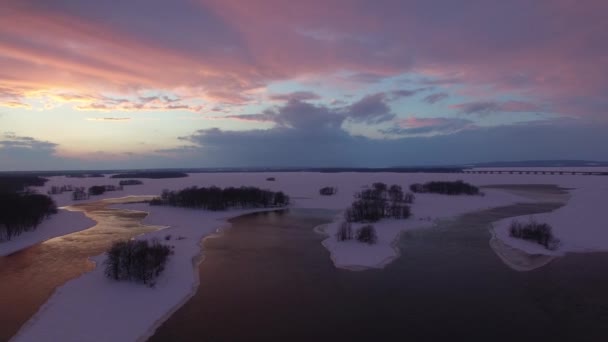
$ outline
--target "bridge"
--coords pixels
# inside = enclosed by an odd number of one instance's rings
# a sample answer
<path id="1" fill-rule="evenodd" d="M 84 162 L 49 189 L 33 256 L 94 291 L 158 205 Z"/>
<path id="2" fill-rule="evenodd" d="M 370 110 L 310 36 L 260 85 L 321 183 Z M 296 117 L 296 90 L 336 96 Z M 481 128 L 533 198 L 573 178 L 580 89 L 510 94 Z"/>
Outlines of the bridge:
<path id="1" fill-rule="evenodd" d="M 608 176 L 608 172 L 604 171 L 594 171 L 558 170 L 478 170 L 464 169 L 460 172 L 468 174 L 508 174 L 547 175 L 574 175 L 597 176 Z"/>

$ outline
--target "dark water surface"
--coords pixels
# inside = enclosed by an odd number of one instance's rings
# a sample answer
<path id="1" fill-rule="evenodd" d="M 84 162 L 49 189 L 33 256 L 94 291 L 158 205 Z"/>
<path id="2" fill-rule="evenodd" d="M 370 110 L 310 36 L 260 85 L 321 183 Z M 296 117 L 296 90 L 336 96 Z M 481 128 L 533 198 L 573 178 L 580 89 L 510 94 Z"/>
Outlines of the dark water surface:
<path id="1" fill-rule="evenodd" d="M 0 341 L 8 341 L 28 319 L 33 316 L 53 293 L 55 289 L 68 281 L 94 269 L 96 265 L 87 258 L 101 254 L 116 240 L 127 239 L 140 234 L 158 229 L 159 227 L 141 225 L 140 221 L 148 214 L 144 212 L 107 208 L 114 201 L 106 200 L 71 206 L 69 210 L 82 211 L 89 217 L 98 223 L 88 229 L 52 239 L 4 257 L 0 257 Z M 126 202 L 139 201 L 134 196 Z"/>
<path id="2" fill-rule="evenodd" d="M 357 272 L 335 269 L 321 241 L 324 237 L 313 232 L 313 227 L 331 219 L 333 212 L 313 210 L 291 210 L 247 215 L 231 220 L 233 226 L 220 236 L 205 240 L 205 259 L 199 266 L 201 283 L 196 295 L 166 321 L 150 340 L 155 341 L 337 341 L 357 340 L 378 341 L 399 340 L 422 341 L 608 341 L 608 253 L 569 254 L 533 271 L 517 272 L 506 266 L 490 248 L 488 227 L 491 222 L 507 217 L 555 210 L 560 204 L 520 204 L 468 214 L 433 228 L 408 232 L 400 238 L 401 257 L 383 269 Z"/>

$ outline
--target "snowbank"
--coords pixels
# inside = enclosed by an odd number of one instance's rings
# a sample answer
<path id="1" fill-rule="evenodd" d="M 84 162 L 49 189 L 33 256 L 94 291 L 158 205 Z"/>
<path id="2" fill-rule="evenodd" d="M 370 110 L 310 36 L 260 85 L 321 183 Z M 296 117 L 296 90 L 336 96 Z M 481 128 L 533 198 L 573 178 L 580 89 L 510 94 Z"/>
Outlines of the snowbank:
<path id="1" fill-rule="evenodd" d="M 201 253 L 201 239 L 227 225 L 225 219 L 260 210 L 237 210 L 225 212 L 214 212 L 168 207 L 152 206 L 142 203 L 113 206 L 119 208 L 151 212 L 141 223 L 150 225 L 171 227 L 145 234 L 138 239 L 158 238 L 161 242 L 174 246 L 174 253 L 170 258 L 165 269 L 152 288 L 128 282 L 118 282 L 107 279 L 104 275 L 102 265 L 105 255 L 101 255 L 94 258 L 98 266 L 95 270 L 69 282 L 57 289 L 53 295 L 33 317 L 26 323 L 12 341 L 127 341 L 144 340 L 151 335 L 158 326 L 194 294 L 198 286 L 198 264 Z M 170 240 L 164 239 L 171 234 Z"/>
<path id="2" fill-rule="evenodd" d="M 606 200 L 608 193 L 608 184 L 599 183 L 594 186 L 589 186 L 571 190 L 571 198 L 566 205 L 552 212 L 534 215 L 522 216 L 498 221 L 493 226 L 493 232 L 497 238 L 510 246 L 531 254 L 536 254 L 552 256 L 559 255 L 569 252 L 583 252 L 604 251 L 608 250 L 608 224 L 605 217 L 608 207 Z M 552 226 L 554 236 L 562 241 L 557 250 L 553 251 L 548 250 L 542 246 L 525 240 L 509 237 L 509 225 L 514 220 L 526 222 L 533 218 L 540 223 L 547 223 Z"/>
<path id="3" fill-rule="evenodd" d="M 51 216 L 43 221 L 37 229 L 32 231 L 26 232 L 7 241 L 0 242 L 0 257 L 8 255 L 41 242 L 60 236 L 68 234 L 89 228 L 95 226 L 95 221 L 87 217 L 81 212 L 71 211 L 61 208 L 57 214 Z"/>

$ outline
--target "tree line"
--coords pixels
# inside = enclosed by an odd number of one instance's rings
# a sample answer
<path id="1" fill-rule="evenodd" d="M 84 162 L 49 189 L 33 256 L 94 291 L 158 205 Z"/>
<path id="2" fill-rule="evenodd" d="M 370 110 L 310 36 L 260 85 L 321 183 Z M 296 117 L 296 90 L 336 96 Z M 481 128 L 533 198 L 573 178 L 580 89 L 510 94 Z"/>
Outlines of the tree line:
<path id="1" fill-rule="evenodd" d="M 458 181 L 431 181 L 423 184 L 417 183 L 410 185 L 410 190 L 415 193 L 433 193 L 451 195 L 459 195 L 463 194 L 468 195 L 480 195 L 482 194 L 476 186 L 464 182 L 460 180 Z"/>
<path id="2" fill-rule="evenodd" d="M 16 175 L 2 175 L 0 178 L 0 193 L 7 193 L 18 192 L 26 190 L 30 186 L 37 186 L 35 187 L 43 186 L 49 180 L 38 176 Z"/>
<path id="3" fill-rule="evenodd" d="M 57 213 L 57 208 L 53 200 L 48 196 L 30 192 L 0 192 L 0 241 L 9 240 L 27 231 L 35 230 L 45 218 Z"/>
<path id="4" fill-rule="evenodd" d="M 125 280 L 139 282 L 152 286 L 154 285 L 154 281 L 164 269 L 166 263 L 172 252 L 171 248 L 167 245 L 162 244 L 155 240 L 150 243 L 146 240 L 129 240 L 116 242 L 108 249 L 104 263 L 105 268 L 104 271 L 106 276 L 114 280 Z"/>
<path id="5" fill-rule="evenodd" d="M 522 223 L 515 220 L 511 222 L 509 229 L 510 236 L 526 240 L 532 241 L 541 245 L 550 250 L 556 250 L 560 243 L 560 240 L 554 237 L 551 226 L 546 223 L 538 223 L 533 220 L 527 223 Z"/>
<path id="6" fill-rule="evenodd" d="M 160 197 L 151 201 L 150 205 L 165 205 L 213 210 L 224 210 L 232 208 L 278 207 L 288 205 L 290 201 L 289 196 L 280 191 L 276 192 L 261 189 L 254 187 L 237 187 L 220 188 L 215 186 L 199 188 L 195 186 L 176 191 L 164 190 Z"/>
<path id="7" fill-rule="evenodd" d="M 42 186 L 49 180 L 44 178 L 36 176 L 20 175 L 9 175 L 5 176 L 0 176 L 0 241 L 9 240 L 27 231 L 31 231 L 36 229 L 44 219 L 57 212 L 57 208 L 53 200 L 48 196 L 36 193 L 27 189 L 31 186 Z"/>
<path id="8" fill-rule="evenodd" d="M 345 241 L 355 239 L 360 242 L 370 244 L 375 244 L 377 241 L 377 236 L 376 231 L 373 225 L 365 225 L 360 228 L 355 232 L 353 234 L 352 224 L 347 221 L 343 221 L 338 228 L 336 235 L 336 239 L 339 241 Z"/>
<path id="9" fill-rule="evenodd" d="M 329 187 L 324 187 L 319 190 L 320 195 L 327 196 L 331 196 L 337 193 L 337 188 L 328 186 Z"/>
<path id="10" fill-rule="evenodd" d="M 385 183 L 374 183 L 372 187 L 355 194 L 356 199 L 345 212 L 345 220 L 348 222 L 376 222 L 383 218 L 405 219 L 411 217 L 411 211 L 409 206 L 414 200 L 413 194 L 404 194 L 401 186 L 397 185 L 393 185 L 389 188 Z"/>
<path id="11" fill-rule="evenodd" d="M 142 185 L 143 183 L 143 182 L 139 180 L 135 180 L 131 179 L 129 180 L 123 180 L 119 181 L 119 185 L 121 186 L 136 185 Z"/>

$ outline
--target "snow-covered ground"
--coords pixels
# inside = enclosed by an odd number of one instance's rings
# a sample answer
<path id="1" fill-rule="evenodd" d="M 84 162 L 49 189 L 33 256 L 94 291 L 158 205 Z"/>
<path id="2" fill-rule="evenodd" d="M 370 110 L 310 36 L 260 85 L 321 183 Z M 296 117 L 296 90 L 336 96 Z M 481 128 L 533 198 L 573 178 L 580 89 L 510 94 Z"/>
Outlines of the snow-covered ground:
<path id="1" fill-rule="evenodd" d="M 198 286 L 198 264 L 201 252 L 201 239 L 227 225 L 225 219 L 255 211 L 253 210 L 236 210 L 224 212 L 208 212 L 178 208 L 151 206 L 143 203 L 113 206 L 119 208 L 151 212 L 142 222 L 146 224 L 171 227 L 142 235 L 138 239 L 149 239 L 156 238 L 167 244 L 174 246 L 174 254 L 170 257 L 165 269 L 152 288 L 139 284 L 109 280 L 104 275 L 102 264 L 105 256 L 101 255 L 94 258 L 98 266 L 95 270 L 69 282 L 57 289 L 55 293 L 12 339 L 14 341 L 72 341 L 76 342 L 97 341 L 129 341 L 144 340 L 153 333 L 157 326 L 167 318 L 194 294 Z M 164 240 L 170 235 L 170 240 Z"/>
<path id="2" fill-rule="evenodd" d="M 608 222 L 605 217 L 608 210 L 608 203 L 606 199 L 608 188 L 605 183 L 594 186 L 570 190 L 571 196 L 568 204 L 552 212 L 506 219 L 493 223 L 493 232 L 497 238 L 512 247 L 525 251 L 530 254 L 537 254 L 555 256 L 570 252 L 583 252 L 604 251 L 608 250 Z M 562 241 L 557 250 L 553 251 L 548 250 L 542 246 L 525 240 L 509 237 L 509 226 L 512 221 L 528 222 L 531 218 L 540 223 L 547 223 L 551 225 L 555 236 Z"/>
<path id="3" fill-rule="evenodd" d="M 49 217 L 42 222 L 36 230 L 25 232 L 20 235 L 15 237 L 11 240 L 0 242 L 0 257 L 5 256 L 41 242 L 48 240 L 55 237 L 68 234 L 89 228 L 95 225 L 95 221 L 83 215 L 82 212 L 71 211 L 63 209 L 59 209 L 58 213 Z"/>
<path id="4" fill-rule="evenodd" d="M 21 330 L 14 340 L 23 341 L 55 340 L 62 341 L 129 341 L 145 339 L 164 319 L 185 302 L 196 289 L 198 280 L 196 262 L 201 251 L 200 240 L 226 224 L 226 219 L 245 213 L 245 211 L 212 212 L 166 207 L 151 207 L 144 204 L 128 204 L 119 207 L 151 212 L 143 223 L 170 227 L 138 238 L 147 238 L 173 236 L 166 242 L 175 246 L 175 253 L 153 289 L 141 285 L 107 280 L 103 275 L 102 266 L 60 287 L 41 309 Z M 410 184 L 436 180 L 463 180 L 478 185 L 507 184 L 554 184 L 574 190 L 571 203 L 556 212 L 537 216 L 538 220 L 546 220 L 554 225 L 557 237 L 563 240 L 563 250 L 608 250 L 608 230 L 600 216 L 605 202 L 587 203 L 601 198 L 608 188 L 608 177 L 597 176 L 465 174 L 331 173 L 260 173 L 192 174 L 189 178 L 149 180 L 143 179 L 144 185 L 127 186 L 123 192 L 110 192 L 90 200 L 131 195 L 157 195 L 164 189 L 177 190 L 189 186 L 256 186 L 286 193 L 291 196 L 294 207 L 335 209 L 341 211 L 350 205 L 354 194 L 374 182 L 402 185 L 405 190 Z M 335 221 L 324 227 L 327 237 L 322 244 L 330 250 L 332 259 L 337 266 L 355 269 L 384 266 L 399 254 L 393 245 L 401 231 L 432 225 L 434 220 L 447 219 L 466 212 L 487 208 L 534 200 L 496 189 L 484 189 L 486 196 L 456 197 L 427 194 L 418 195 L 412 209 L 414 216 L 407 220 L 384 220 L 375 225 L 378 236 L 378 244 L 370 246 L 352 241 L 341 243 L 335 241 L 335 229 L 342 217 L 337 216 Z M 118 184 L 119 179 L 52 177 L 45 187 L 68 184 L 79 186 Z M 326 185 L 339 188 L 335 196 L 320 196 L 318 190 Z M 60 206 L 72 203 L 70 193 L 54 196 Z M 501 222 L 496 227 L 496 236 L 507 241 L 511 241 L 500 233 Z M 533 251 L 534 246 L 519 244 L 518 248 Z M 276 182 L 266 181 L 266 177 L 276 177 Z M 104 260 L 104 255 L 94 258 L 99 263 Z"/>
<path id="5" fill-rule="evenodd" d="M 338 215 L 333 222 L 324 227 L 323 232 L 328 236 L 322 243 L 330 252 L 334 264 L 338 267 L 356 270 L 362 270 L 368 268 L 381 268 L 399 256 L 399 249 L 395 246 L 399 236 L 403 231 L 433 226 L 439 220 L 451 218 L 469 212 L 495 207 L 505 206 L 514 203 L 531 201 L 528 199 L 517 196 L 501 190 L 484 189 L 485 196 L 449 196 L 433 194 L 417 194 L 414 203 L 411 207 L 414 216 L 405 220 L 385 219 L 373 224 L 377 234 L 377 243 L 371 245 L 361 243 L 355 240 L 343 241 L 337 241 L 335 236 L 340 224 L 343 220 L 342 215 Z M 365 224 L 353 224 L 353 232 Z"/>
<path id="6" fill-rule="evenodd" d="M 554 226 L 555 233 L 564 243 L 559 251 L 608 250 L 608 233 L 600 213 L 607 207 L 601 199 L 601 194 L 608 192 L 608 177 L 602 176 L 563 175 L 475 174 L 389 173 L 368 173 L 264 172 L 260 173 L 197 173 L 185 178 L 167 179 L 142 179 L 143 185 L 125 186 L 123 191 L 107 192 L 90 200 L 131 195 L 159 195 L 163 189 L 177 190 L 190 186 L 256 186 L 276 191 L 282 190 L 291 196 L 294 207 L 344 210 L 353 200 L 353 195 L 364 187 L 376 182 L 401 185 L 406 190 L 411 183 L 421 183 L 432 180 L 463 180 L 476 185 L 515 184 L 552 184 L 573 190 L 572 203 L 556 212 L 537 216 L 539 220 L 549 219 Z M 390 245 L 402 230 L 432 225 L 432 221 L 456 216 L 463 213 L 518 202 L 535 200 L 531 198 L 518 197 L 516 192 L 509 194 L 501 190 L 486 189 L 487 197 L 455 197 L 435 195 L 418 195 L 413 208 L 414 218 L 403 221 L 384 220 L 376 225 L 380 240 L 377 245 L 364 248 L 349 242 L 337 244 L 333 237 L 338 221 L 324 228 L 329 237 L 322 243 L 332 252 L 332 258 L 338 266 L 352 266 L 375 267 L 380 266 L 396 256 L 396 250 Z M 106 178 L 77 178 L 53 177 L 38 191 L 45 192 L 51 187 L 64 185 L 85 186 L 110 184 L 118 185 L 120 179 Z M 531 253 L 548 252 L 524 241 L 517 241 L 509 238 L 502 227 L 511 221 L 506 220 L 495 225 L 497 238 Z M 70 192 L 53 196 L 59 206 L 73 204 Z M 318 190 L 326 185 L 339 188 L 335 196 L 320 196 Z M 570 170 L 573 168 L 533 168 L 537 170 Z M 277 181 L 265 181 L 269 177 L 274 177 Z M 597 170 L 602 168 L 583 168 Z"/>

